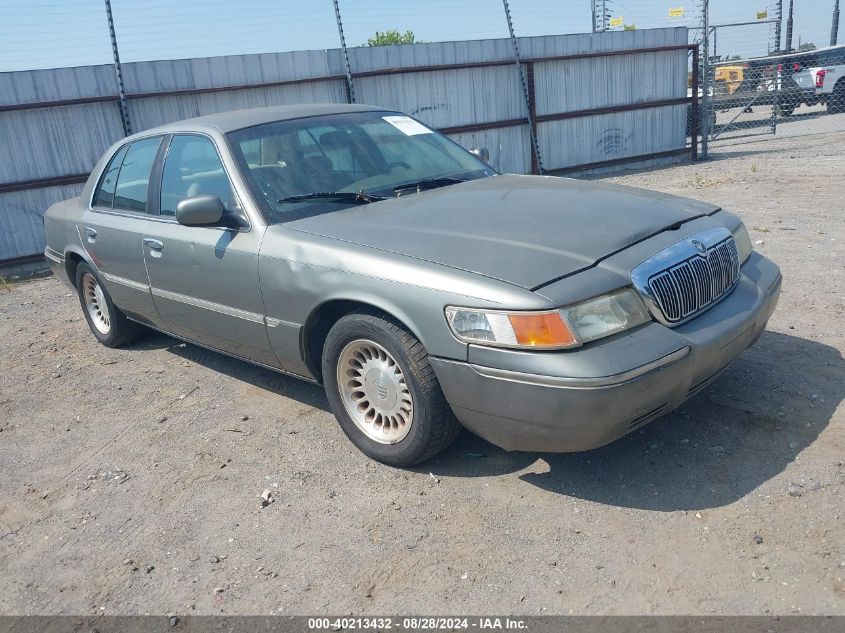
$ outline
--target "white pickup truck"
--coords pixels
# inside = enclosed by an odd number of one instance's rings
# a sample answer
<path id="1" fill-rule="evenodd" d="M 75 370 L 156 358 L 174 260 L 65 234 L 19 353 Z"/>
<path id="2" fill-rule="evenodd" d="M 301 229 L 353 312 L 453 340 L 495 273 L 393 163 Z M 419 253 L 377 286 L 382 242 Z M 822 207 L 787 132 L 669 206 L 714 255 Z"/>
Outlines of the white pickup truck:
<path id="1" fill-rule="evenodd" d="M 796 69 L 791 76 L 804 95 L 814 95 L 814 102 L 825 102 L 830 113 L 845 112 L 845 46 L 835 46 L 814 51 L 802 57 L 801 64 L 796 64 Z M 806 101 L 812 101 L 811 97 Z"/>

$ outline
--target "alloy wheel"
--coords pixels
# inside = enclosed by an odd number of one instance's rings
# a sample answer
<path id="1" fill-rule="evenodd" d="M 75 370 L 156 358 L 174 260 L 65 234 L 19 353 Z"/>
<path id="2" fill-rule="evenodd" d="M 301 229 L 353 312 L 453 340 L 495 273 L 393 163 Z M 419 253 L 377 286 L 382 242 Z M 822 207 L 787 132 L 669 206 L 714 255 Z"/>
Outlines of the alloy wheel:
<path id="1" fill-rule="evenodd" d="M 414 410 L 413 399 L 402 370 L 394 358 L 383 346 L 370 340 L 358 339 L 347 344 L 339 355 L 337 366 L 337 384 L 344 407 L 358 428 L 369 438 L 381 444 L 396 444 L 407 436 L 411 428 Z"/>
<path id="2" fill-rule="evenodd" d="M 107 303 L 103 291 L 95 277 L 89 273 L 85 273 L 82 278 L 82 288 L 84 304 L 91 321 L 96 329 L 103 335 L 108 335 L 111 328 L 111 320 Z"/>

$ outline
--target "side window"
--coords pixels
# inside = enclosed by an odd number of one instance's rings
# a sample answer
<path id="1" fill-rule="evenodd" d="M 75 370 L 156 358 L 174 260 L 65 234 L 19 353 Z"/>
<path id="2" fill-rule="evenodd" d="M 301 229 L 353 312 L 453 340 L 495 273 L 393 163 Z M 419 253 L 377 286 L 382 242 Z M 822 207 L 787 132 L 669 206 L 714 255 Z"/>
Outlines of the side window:
<path id="1" fill-rule="evenodd" d="M 96 206 L 112 208 L 113 204 L 115 185 L 122 161 L 127 151 L 128 145 L 126 145 L 117 151 L 109 163 L 104 172 L 93 199 L 92 206 Z"/>
<path id="2" fill-rule="evenodd" d="M 147 212 L 147 193 L 151 170 L 156 157 L 161 138 L 152 138 L 133 142 L 126 153 L 117 180 L 113 205 L 115 209 L 143 212 Z"/>
<path id="3" fill-rule="evenodd" d="M 254 139 L 241 143 L 241 149 L 248 165 L 251 166 L 259 166 L 262 164 L 261 155 L 261 139 Z"/>
<path id="4" fill-rule="evenodd" d="M 172 138 L 163 169 L 161 191 L 161 214 L 173 216 L 179 202 L 186 198 L 201 195 L 217 195 L 228 210 L 236 206 L 233 190 L 215 146 L 211 140 L 205 137 L 190 135 L 177 135 Z"/>
<path id="5" fill-rule="evenodd" d="M 845 47 L 824 52 L 819 54 L 820 61 L 818 65 L 829 67 L 845 64 Z"/>

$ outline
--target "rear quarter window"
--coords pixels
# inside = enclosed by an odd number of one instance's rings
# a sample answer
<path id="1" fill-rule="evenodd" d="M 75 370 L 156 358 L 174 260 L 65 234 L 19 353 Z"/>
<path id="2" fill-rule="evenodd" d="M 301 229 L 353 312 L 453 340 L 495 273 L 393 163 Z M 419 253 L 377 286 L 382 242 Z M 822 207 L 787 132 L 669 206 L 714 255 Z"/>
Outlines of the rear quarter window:
<path id="1" fill-rule="evenodd" d="M 93 206 L 112 208 L 116 181 L 124 157 L 128 148 L 127 144 L 117 151 L 104 171 L 92 201 Z"/>
<path id="2" fill-rule="evenodd" d="M 117 179 L 115 190 L 113 207 L 116 209 L 139 212 L 148 212 L 147 197 L 151 171 L 156 158 L 161 140 L 159 137 L 136 141 L 131 143 L 124 157 Z"/>

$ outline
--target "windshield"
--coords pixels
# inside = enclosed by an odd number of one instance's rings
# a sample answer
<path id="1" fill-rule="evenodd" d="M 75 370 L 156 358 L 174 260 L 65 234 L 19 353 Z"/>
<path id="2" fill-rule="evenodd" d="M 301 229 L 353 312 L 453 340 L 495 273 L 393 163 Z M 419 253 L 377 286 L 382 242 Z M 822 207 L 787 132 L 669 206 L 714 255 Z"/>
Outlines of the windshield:
<path id="1" fill-rule="evenodd" d="M 228 137 L 255 196 L 262 206 L 269 222 L 279 223 L 319 213 L 334 211 L 365 202 L 372 202 L 388 196 L 405 195 L 421 189 L 446 186 L 462 181 L 492 176 L 497 172 L 475 156 L 447 138 L 407 116 L 389 112 L 356 112 L 269 123 L 228 133 Z"/>

